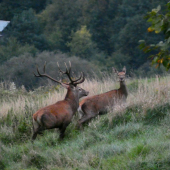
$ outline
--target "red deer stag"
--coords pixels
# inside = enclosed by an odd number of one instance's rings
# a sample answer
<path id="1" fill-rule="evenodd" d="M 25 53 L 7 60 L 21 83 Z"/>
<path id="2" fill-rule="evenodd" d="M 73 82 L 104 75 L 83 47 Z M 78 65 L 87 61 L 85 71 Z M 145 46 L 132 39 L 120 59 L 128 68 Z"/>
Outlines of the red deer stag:
<path id="1" fill-rule="evenodd" d="M 80 128 L 82 128 L 82 124 L 83 124 L 93 118 L 100 114 L 102 114 L 106 112 L 109 106 L 111 107 L 112 106 L 116 103 L 118 103 L 122 101 L 122 99 L 125 103 L 128 94 L 125 82 L 126 67 L 125 69 L 125 66 L 121 72 L 118 72 L 114 67 L 113 70 L 117 75 L 119 79 L 120 84 L 120 88 L 118 89 L 112 90 L 101 94 L 88 97 L 87 97 L 80 102 L 79 105 L 79 109 L 78 107 L 79 114 L 82 114 L 82 118 L 78 121 L 77 127 Z"/>
<path id="2" fill-rule="evenodd" d="M 41 133 L 41 131 L 48 129 L 59 128 L 60 134 L 60 138 L 61 140 L 64 136 L 65 131 L 67 126 L 69 125 L 74 114 L 77 110 L 79 106 L 79 98 L 84 97 L 82 96 L 87 96 L 89 92 L 88 92 L 83 89 L 79 87 L 77 87 L 77 84 L 83 83 L 85 79 L 83 72 L 80 77 L 76 80 L 71 79 L 71 65 L 70 63 L 70 68 L 68 69 L 66 64 L 66 70 L 64 73 L 59 67 L 59 71 L 63 74 L 66 74 L 70 81 L 70 83 L 64 83 L 55 79 L 51 77 L 45 73 L 45 64 L 44 67 L 44 72 L 42 75 L 39 71 L 37 66 L 37 71 L 38 75 L 33 74 L 37 77 L 46 77 L 60 84 L 67 89 L 67 93 L 64 99 L 64 100 L 56 102 L 56 103 L 45 107 L 40 109 L 35 113 L 33 115 L 33 133 L 32 140 L 36 140 L 37 134 Z"/>

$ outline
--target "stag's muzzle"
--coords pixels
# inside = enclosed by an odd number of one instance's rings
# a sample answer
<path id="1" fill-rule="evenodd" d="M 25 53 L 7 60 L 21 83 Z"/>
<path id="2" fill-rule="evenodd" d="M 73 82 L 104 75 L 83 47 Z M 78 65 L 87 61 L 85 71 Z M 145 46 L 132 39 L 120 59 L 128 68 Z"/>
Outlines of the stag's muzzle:
<path id="1" fill-rule="evenodd" d="M 90 91 L 86 91 L 86 96 L 88 96 L 89 92 Z"/>

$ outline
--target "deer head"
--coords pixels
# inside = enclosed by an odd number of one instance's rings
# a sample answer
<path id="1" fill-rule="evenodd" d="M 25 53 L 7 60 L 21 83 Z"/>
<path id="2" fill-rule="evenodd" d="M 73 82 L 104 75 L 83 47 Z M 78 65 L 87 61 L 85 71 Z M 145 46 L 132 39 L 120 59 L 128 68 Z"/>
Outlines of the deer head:
<path id="1" fill-rule="evenodd" d="M 124 66 L 121 72 L 119 72 L 115 69 L 117 68 L 112 67 L 113 71 L 117 74 L 117 78 L 118 77 L 120 82 L 124 82 L 125 81 L 126 71 L 126 67 Z"/>

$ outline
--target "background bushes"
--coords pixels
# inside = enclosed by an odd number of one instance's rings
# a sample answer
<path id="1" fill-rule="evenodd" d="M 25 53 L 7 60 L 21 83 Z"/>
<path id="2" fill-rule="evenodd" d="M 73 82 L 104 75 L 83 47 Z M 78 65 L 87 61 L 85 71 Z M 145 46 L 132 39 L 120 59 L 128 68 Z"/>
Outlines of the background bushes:
<path id="1" fill-rule="evenodd" d="M 61 76 L 58 69 L 57 62 L 59 63 L 61 70 L 65 70 L 65 64 L 66 62 L 69 67 L 69 61 L 71 62 L 72 66 L 72 71 L 74 72 L 73 76 L 80 76 L 81 72 L 83 71 L 86 75 L 88 77 L 92 77 L 99 73 L 99 71 L 97 67 L 89 62 L 85 60 L 80 60 L 79 58 L 75 57 L 69 57 L 65 54 L 60 53 L 48 52 L 44 51 L 44 52 L 36 54 L 34 58 L 30 53 L 26 53 L 18 57 L 14 57 L 10 59 L 2 65 L 0 67 L 0 74 L 1 80 L 8 80 L 16 82 L 17 87 L 18 86 L 22 86 L 23 85 L 27 88 L 31 88 L 40 86 L 44 86 L 50 83 L 51 83 L 51 81 L 44 79 L 38 78 L 34 78 L 33 72 L 37 73 L 36 72 L 36 66 L 38 66 L 40 71 L 42 72 L 43 71 L 43 67 L 46 61 L 46 70 L 48 74 L 57 79 L 60 79 Z M 62 77 L 65 78 L 67 77 Z"/>
<path id="2" fill-rule="evenodd" d="M 100 3 L 92 0 L 79 1 L 61 0 L 44 0 L 40 2 L 29 0 L 25 2 L 17 0 L 15 2 L 2 0 L 0 3 L 0 11 L 4 11 L 0 15 L 1 19 L 10 21 L 10 24 L 2 31 L 3 36 L 0 37 L 0 66 L 2 72 L 0 76 L 0 80 L 9 80 L 14 81 L 18 85 L 24 84 L 28 88 L 37 87 L 37 82 L 35 80 L 31 80 L 30 75 L 35 64 L 40 63 L 40 55 L 47 56 L 41 58 L 48 61 L 46 65 L 54 69 L 52 62 L 56 61 L 55 56 L 57 56 L 57 60 L 63 62 L 67 61 L 69 57 L 73 64 L 75 61 L 75 69 L 79 69 L 78 65 L 80 65 L 88 75 L 91 69 L 98 75 L 97 69 L 103 72 L 111 72 L 112 67 L 120 68 L 126 65 L 128 74 L 132 72 L 136 76 L 146 76 L 154 74 L 160 74 L 165 71 L 152 71 L 151 66 L 147 64 L 149 55 L 140 50 L 138 40 L 145 39 L 150 45 L 160 41 L 164 38 L 162 34 L 155 34 L 151 32 L 146 32 L 149 25 L 144 18 L 147 13 L 160 4 L 164 11 L 167 2 L 165 0 L 161 1 L 133 0 L 120 0 L 118 3 L 117 0 L 101 0 Z M 81 66 L 85 64 L 85 60 L 89 62 L 87 69 Z M 22 71 L 27 68 L 28 70 L 23 75 Z M 13 61 L 13 68 L 11 71 L 10 65 Z M 24 64 L 24 59 L 24 57 L 27 64 Z M 34 57 L 35 62 L 31 61 Z M 51 58 L 49 62 L 47 58 Z M 8 64 L 9 71 L 7 68 Z M 21 66 L 20 61 L 23 66 Z"/>

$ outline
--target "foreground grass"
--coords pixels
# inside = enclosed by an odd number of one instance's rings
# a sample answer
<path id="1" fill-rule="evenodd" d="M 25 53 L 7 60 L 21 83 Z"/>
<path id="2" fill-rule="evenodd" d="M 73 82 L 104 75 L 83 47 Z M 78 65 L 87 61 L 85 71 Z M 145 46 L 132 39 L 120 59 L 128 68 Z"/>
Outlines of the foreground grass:
<path id="1" fill-rule="evenodd" d="M 64 92 L 61 88 L 56 90 L 40 89 L 41 93 L 37 91 L 23 95 L 22 93 L 14 97 L 15 101 L 11 100 L 11 96 L 3 99 L 1 103 L 2 108 L 0 112 L 0 169 L 5 169 L 9 170 L 18 169 L 48 169 L 52 170 L 75 169 L 104 169 L 126 170 L 147 169 L 151 170 L 164 169 L 169 169 L 170 165 L 170 93 L 170 84 L 169 77 L 159 79 L 159 77 L 147 80 L 128 80 L 127 85 L 129 90 L 129 94 L 126 106 L 116 106 L 107 114 L 96 118 L 86 125 L 83 131 L 77 131 L 75 127 L 78 117 L 76 115 L 66 131 L 66 138 L 62 141 L 58 141 L 58 130 L 46 130 L 43 136 L 38 136 L 33 145 L 30 141 L 32 128 L 32 123 L 31 116 L 38 108 L 52 103 L 63 98 Z M 83 84 L 84 88 L 90 91 L 91 95 L 109 90 L 119 86 L 108 77 L 104 82 L 99 82 L 94 79 Z M 14 92 L 15 95 L 20 92 Z"/>

